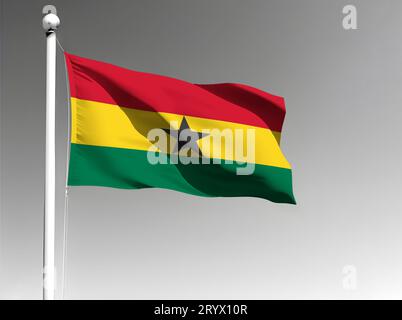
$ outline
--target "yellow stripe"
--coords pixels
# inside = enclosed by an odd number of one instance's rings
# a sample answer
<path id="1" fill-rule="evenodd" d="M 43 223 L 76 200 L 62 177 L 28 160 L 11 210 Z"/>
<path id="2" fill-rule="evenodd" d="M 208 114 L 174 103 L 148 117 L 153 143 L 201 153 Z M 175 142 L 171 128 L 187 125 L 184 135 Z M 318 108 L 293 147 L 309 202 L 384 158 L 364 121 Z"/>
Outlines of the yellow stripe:
<path id="1" fill-rule="evenodd" d="M 183 119 L 183 115 L 160 112 L 153 112 L 121 107 L 114 105 L 79 99 L 71 97 L 72 119 L 71 142 L 79 144 L 143 150 L 149 150 L 153 145 L 147 138 L 149 130 L 156 128 L 168 128 L 171 124 L 176 130 Z M 196 131 L 210 130 L 209 135 L 197 141 L 203 155 L 207 157 L 219 158 L 229 160 L 250 162 L 277 167 L 290 168 L 289 164 L 282 153 L 278 144 L 280 133 L 271 131 L 267 129 L 230 122 L 187 116 L 185 116 L 191 130 Z M 242 149 L 237 148 L 243 141 L 243 155 L 226 153 L 225 142 L 230 143 L 230 134 L 233 134 L 234 151 Z M 224 129 L 229 136 L 222 140 L 221 147 L 217 142 L 221 140 L 219 135 Z M 235 138 L 238 133 L 244 133 L 244 140 Z M 248 151 L 247 147 L 255 146 L 255 152 Z M 255 140 L 247 140 L 247 133 L 251 139 L 254 133 Z M 167 151 L 159 148 L 162 152 Z"/>

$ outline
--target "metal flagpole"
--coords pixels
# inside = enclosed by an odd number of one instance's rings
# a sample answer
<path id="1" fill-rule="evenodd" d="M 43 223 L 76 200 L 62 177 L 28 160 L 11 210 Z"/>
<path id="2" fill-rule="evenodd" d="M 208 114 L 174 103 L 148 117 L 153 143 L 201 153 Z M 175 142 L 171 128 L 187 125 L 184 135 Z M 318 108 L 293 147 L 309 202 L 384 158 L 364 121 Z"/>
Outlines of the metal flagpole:
<path id="1" fill-rule="evenodd" d="M 60 23 L 55 6 L 48 5 L 43 8 L 42 13 L 46 14 L 42 21 L 46 34 L 47 50 L 46 65 L 46 138 L 45 189 L 44 233 L 43 262 L 43 300 L 53 300 L 55 295 L 55 119 L 56 63 L 56 30 Z"/>

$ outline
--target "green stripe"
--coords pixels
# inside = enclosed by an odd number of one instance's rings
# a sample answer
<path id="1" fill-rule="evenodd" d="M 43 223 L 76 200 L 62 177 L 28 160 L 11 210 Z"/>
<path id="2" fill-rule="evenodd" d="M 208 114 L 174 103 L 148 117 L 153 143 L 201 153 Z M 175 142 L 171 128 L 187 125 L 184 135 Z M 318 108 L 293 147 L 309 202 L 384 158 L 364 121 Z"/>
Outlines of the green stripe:
<path id="1" fill-rule="evenodd" d="M 170 189 L 201 196 L 218 197 L 250 196 L 263 198 L 275 202 L 295 204 L 292 188 L 292 179 L 291 170 L 287 169 L 256 164 L 253 175 L 236 175 L 237 164 L 167 164 L 161 164 L 153 165 L 148 162 L 146 151 L 75 144 L 71 144 L 68 184 L 72 186 L 100 186 L 131 189 L 136 189 L 154 187 Z"/>

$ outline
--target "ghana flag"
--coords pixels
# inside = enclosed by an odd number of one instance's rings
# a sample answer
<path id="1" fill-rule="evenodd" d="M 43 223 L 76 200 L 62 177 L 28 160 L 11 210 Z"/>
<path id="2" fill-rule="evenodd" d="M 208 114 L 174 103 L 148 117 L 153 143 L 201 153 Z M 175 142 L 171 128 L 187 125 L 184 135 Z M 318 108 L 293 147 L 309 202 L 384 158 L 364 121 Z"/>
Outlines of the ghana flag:
<path id="1" fill-rule="evenodd" d="M 201 196 L 219 197 L 250 196 L 285 203 L 295 203 L 292 188 L 292 175 L 290 165 L 280 150 L 280 137 L 285 114 L 284 99 L 245 85 L 229 83 L 215 84 L 194 84 L 164 76 L 130 70 L 109 64 L 65 53 L 69 79 L 71 99 L 71 143 L 68 182 L 69 186 L 100 186 L 131 189 L 151 188 L 164 188 Z"/>

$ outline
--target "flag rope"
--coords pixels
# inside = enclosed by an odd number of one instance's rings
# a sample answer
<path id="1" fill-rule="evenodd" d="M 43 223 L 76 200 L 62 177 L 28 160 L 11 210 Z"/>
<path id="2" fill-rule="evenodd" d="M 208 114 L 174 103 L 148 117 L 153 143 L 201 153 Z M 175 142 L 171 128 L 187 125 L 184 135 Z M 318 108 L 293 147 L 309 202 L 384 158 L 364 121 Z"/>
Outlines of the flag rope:
<path id="1" fill-rule="evenodd" d="M 62 263 L 62 270 L 61 277 L 62 275 L 61 284 L 61 299 L 64 299 L 66 279 L 67 252 L 68 236 L 68 229 L 69 197 L 68 176 L 69 164 L 70 142 L 70 128 L 71 124 L 70 105 L 70 91 L 67 71 L 67 67 L 65 57 L 64 62 L 65 76 L 67 97 L 68 103 L 67 118 L 67 131 L 66 154 L 65 182 L 64 210 L 63 217 L 63 240 Z M 57 42 L 60 49 L 64 54 L 64 49 L 57 38 Z"/>
<path id="2" fill-rule="evenodd" d="M 63 54 L 65 50 L 64 49 L 58 39 L 57 37 L 56 39 L 57 43 L 59 46 L 59 48 L 62 50 Z M 67 74 L 67 69 L 66 72 Z"/>

